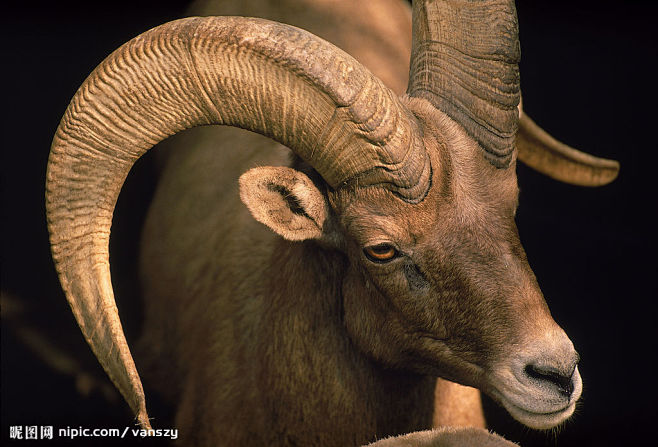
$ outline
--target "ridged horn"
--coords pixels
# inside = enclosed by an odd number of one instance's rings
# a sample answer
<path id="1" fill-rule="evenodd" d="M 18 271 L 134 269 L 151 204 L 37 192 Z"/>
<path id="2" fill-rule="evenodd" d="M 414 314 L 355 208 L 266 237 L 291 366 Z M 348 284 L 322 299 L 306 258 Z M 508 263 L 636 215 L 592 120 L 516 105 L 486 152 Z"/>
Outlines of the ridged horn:
<path id="1" fill-rule="evenodd" d="M 528 116 L 521 110 L 518 134 L 516 143 L 518 151 L 518 157 L 520 161 L 539 172 L 559 181 L 581 186 L 602 186 L 611 182 L 618 176 L 620 166 L 618 161 L 596 157 L 573 148 L 557 140 L 542 129 Z"/>
<path id="2" fill-rule="evenodd" d="M 518 122 L 517 106 L 520 99 L 520 86 L 518 64 L 520 57 L 517 16 L 513 0 L 413 0 L 413 37 L 409 84 L 407 92 L 409 96 L 424 98 L 463 127 L 469 135 L 479 143 L 487 160 L 499 169 L 508 167 L 512 159 Z"/>
<path id="3" fill-rule="evenodd" d="M 430 186 L 430 161 L 416 134 L 416 120 L 385 86 L 350 56 L 330 44 L 300 29 L 264 20 L 233 17 L 187 18 L 156 27 L 123 45 L 96 68 L 75 94 L 61 121 L 52 144 L 47 173 L 46 202 L 52 252 L 63 289 L 83 334 L 104 368 L 131 407 L 143 427 L 149 427 L 143 388 L 123 333 L 113 294 L 108 257 L 108 246 L 113 210 L 122 185 L 134 162 L 152 146 L 172 134 L 198 125 L 219 124 L 236 126 L 258 132 L 283 143 L 312 165 L 334 189 L 350 183 L 362 186 L 380 184 L 411 203 L 422 200 Z"/>

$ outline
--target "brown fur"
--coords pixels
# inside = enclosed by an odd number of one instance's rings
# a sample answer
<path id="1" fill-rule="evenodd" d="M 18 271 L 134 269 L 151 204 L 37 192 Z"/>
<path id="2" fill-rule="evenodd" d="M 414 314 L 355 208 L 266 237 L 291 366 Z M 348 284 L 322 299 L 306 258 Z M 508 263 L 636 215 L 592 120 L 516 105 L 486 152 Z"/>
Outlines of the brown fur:
<path id="1" fill-rule="evenodd" d="M 256 221 L 239 201 L 238 176 L 252 167 L 288 164 L 286 151 L 269 140 L 234 129 L 199 128 L 171 139 L 167 144 L 186 148 L 166 152 L 159 184 L 144 231 L 141 264 L 147 316 L 137 362 L 140 369 L 173 402 L 178 402 L 176 424 L 181 430 L 181 440 L 190 445 L 356 445 L 445 423 L 482 425 L 478 393 L 434 380 L 439 376 L 497 393 L 491 378 L 537 335 L 556 330 L 519 242 L 514 220 L 518 194 L 514 169 L 496 169 L 483 158 L 480 150 L 460 127 L 422 100 L 405 100 L 425 129 L 425 142 L 434 168 L 430 194 L 418 205 L 408 204 L 381 187 L 330 190 L 307 166 L 293 165 L 310 178 L 291 203 L 301 206 L 323 230 L 301 243 L 282 239 Z M 339 30 L 333 37 L 353 51 L 373 58 L 368 35 L 351 43 L 340 36 L 377 22 L 367 13 L 314 16 L 321 34 Z M 407 256 L 387 265 L 374 265 L 364 258 L 362 247 L 391 241 Z M 452 406 L 464 397 L 475 413 L 456 415 L 434 410 L 434 399 L 446 397 Z M 398 40 L 386 35 L 377 47 L 377 55 L 401 54 Z M 380 76 L 401 84 L 399 75 L 385 74 L 398 66 L 390 61 Z M 281 235 L 286 226 L 276 219 L 265 223 Z M 314 199 L 313 208 L 304 208 L 303 192 Z M 289 180 L 272 176 L 270 183 L 285 185 Z M 323 12 L 324 1 L 305 13 Z M 257 196 L 249 207 L 259 207 Z M 243 181 L 243 189 L 256 185 Z"/>
<path id="2" fill-rule="evenodd" d="M 226 266 L 222 259 L 235 259 L 245 255 L 249 259 L 267 251 L 271 234 L 258 225 L 237 200 L 235 177 L 215 175 L 230 168 L 237 174 L 254 165 L 286 164 L 285 148 L 274 156 L 270 147 L 277 144 L 256 135 L 231 128 L 206 128 L 193 130 L 172 138 L 157 154 L 166 166 L 147 227 L 144 232 L 146 249 L 143 257 L 146 297 L 154 297 L 140 350 L 146 354 L 138 357 L 138 362 L 156 372 L 149 375 L 162 376 L 164 393 L 176 400 L 181 394 L 180 387 L 171 385 L 172 372 L 177 377 L 197 363 L 190 358 L 198 346 L 205 347 L 214 327 L 204 329 L 205 323 L 194 317 L 196 311 L 188 306 L 195 298 L 215 289 L 213 295 L 219 295 L 227 288 L 207 280 L 220 271 L 226 271 L 222 276 L 248 282 L 242 265 Z M 197 3 L 192 9 L 192 14 L 234 14 L 262 16 L 302 26 L 333 41 L 357 56 L 387 84 L 400 93 L 405 89 L 410 45 L 410 12 L 403 2 L 370 2 L 364 14 L 354 15 L 350 4 L 314 2 L 313 9 L 303 5 L 304 13 L 297 12 L 300 2 L 274 3 L 260 1 L 226 2 L 206 1 Z M 467 392 L 472 407 L 480 410 L 470 414 L 471 420 L 451 411 L 434 418 L 434 425 L 483 425 L 478 392 Z M 210 259 L 214 267 L 186 261 L 178 269 L 176 260 L 170 257 L 175 252 L 178 259 Z M 212 246 L 222 243 L 212 241 L 228 235 L 236 242 L 218 249 L 223 255 L 215 254 Z M 227 147 L 244 147 L 243 152 L 224 151 L 219 158 L 214 147 L 219 140 Z M 438 379 L 436 389 L 450 389 L 450 399 L 466 399 L 455 395 L 451 382 Z M 186 277 L 199 285 L 189 285 L 186 289 L 170 288 L 176 279 Z M 248 249 L 240 244 L 243 232 L 252 235 L 252 247 Z M 180 330 L 171 316 L 190 314 Z M 197 227 L 196 234 L 181 237 L 191 225 Z M 209 354 L 200 352 L 193 357 L 201 363 Z M 318 12 L 315 8 L 332 8 L 332 13 Z M 184 152 L 169 151 L 178 146 L 189 148 Z M 175 340 L 185 340 L 184 346 L 177 349 Z M 200 238 L 197 247 L 191 247 L 194 237 Z M 258 277 L 261 272 L 255 270 L 249 276 Z M 195 172 L 190 178 L 182 172 Z M 440 399 L 438 407 L 447 404 Z M 167 180 L 181 175 L 179 180 Z M 356 31 L 361 37 L 353 37 Z M 202 304 L 202 312 L 208 312 Z"/>
<path id="3" fill-rule="evenodd" d="M 204 135 L 213 129 L 201 129 L 181 137 L 190 147 L 163 175 L 171 180 L 160 184 L 146 227 L 143 262 L 146 298 L 150 304 L 142 350 L 148 353 L 151 369 L 164 374 L 161 380 L 174 399 L 181 399 L 177 422 L 187 442 L 203 444 L 227 438 L 236 443 L 350 445 L 429 427 L 433 418 L 434 375 L 458 379 L 477 386 L 486 386 L 483 366 L 495 365 L 505 353 L 508 341 L 523 339 L 525 329 L 509 296 L 518 293 L 534 281 L 523 257 L 513 226 L 516 192 L 513 171 L 499 171 L 477 158 L 478 151 L 448 119 L 419 103 L 411 106 L 441 128 L 441 135 L 455 131 L 460 150 L 446 154 L 443 148 L 452 141 L 427 141 L 434 148 L 435 184 L 425 202 L 400 213 L 400 200 L 379 187 L 335 192 L 326 197 L 333 213 L 324 224 L 325 235 L 317 242 L 292 243 L 277 238 L 239 206 L 235 180 L 229 183 L 193 181 L 177 173 L 192 172 L 213 175 L 224 161 L 205 157 L 212 145 Z M 405 269 L 387 265 L 380 270 L 364 261 L 359 248 L 382 237 L 395 240 L 400 246 L 415 245 L 424 272 L 434 284 L 442 284 L 442 298 L 408 301 L 409 290 L 400 288 Z M 536 304 L 521 302 L 540 321 L 552 324 L 540 295 L 535 295 Z M 254 153 L 242 153 L 231 160 L 239 173 L 255 162 Z M 447 340 L 437 344 L 417 335 L 430 331 Z M 284 155 L 269 153 L 268 160 L 259 158 L 257 164 L 283 162 Z M 470 187 L 469 207 L 463 208 L 456 201 Z M 511 191 L 506 195 L 488 190 L 493 178 L 501 182 L 497 191 Z M 269 142 L 254 136 L 254 148 Z M 460 258 L 465 250 L 479 256 Z M 475 163 L 474 170 L 455 167 Z M 183 215 L 172 204 L 186 206 Z M 496 258 L 511 265 L 497 267 Z M 209 209 L 214 197 L 224 198 Z"/>
<path id="4" fill-rule="evenodd" d="M 369 447 L 463 447 L 467 446 L 490 447 L 513 447 L 517 445 L 495 434 L 489 433 L 485 430 L 472 428 L 458 429 L 449 427 L 441 429 L 418 432 L 393 438 L 385 439 L 369 445 Z"/>
<path id="5" fill-rule="evenodd" d="M 483 413 L 481 400 L 479 390 L 471 387 L 467 387 L 451 382 L 439 379 L 435 391 L 435 404 L 433 419 L 433 427 L 440 427 L 444 426 L 455 427 L 475 427 L 484 428 L 486 425 Z"/>

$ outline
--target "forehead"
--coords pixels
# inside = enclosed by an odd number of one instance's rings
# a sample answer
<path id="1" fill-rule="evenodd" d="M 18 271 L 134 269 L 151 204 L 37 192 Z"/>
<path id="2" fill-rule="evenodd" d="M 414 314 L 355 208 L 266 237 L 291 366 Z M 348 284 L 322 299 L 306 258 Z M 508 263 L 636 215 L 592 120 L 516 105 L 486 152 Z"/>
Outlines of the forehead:
<path id="1" fill-rule="evenodd" d="M 383 187 L 361 188 L 340 194 L 337 202 L 339 214 L 345 228 L 363 244 L 374 243 L 390 240 L 413 243 L 426 235 L 444 231 L 456 231 L 460 228 L 485 232 L 491 231 L 500 226 L 507 228 L 514 217 L 518 198 L 518 191 L 514 163 L 507 169 L 496 168 L 485 160 L 479 148 L 473 148 L 465 144 L 460 146 L 452 146 L 449 155 L 437 149 L 431 153 L 433 172 L 432 185 L 426 198 L 418 204 L 407 203 Z"/>

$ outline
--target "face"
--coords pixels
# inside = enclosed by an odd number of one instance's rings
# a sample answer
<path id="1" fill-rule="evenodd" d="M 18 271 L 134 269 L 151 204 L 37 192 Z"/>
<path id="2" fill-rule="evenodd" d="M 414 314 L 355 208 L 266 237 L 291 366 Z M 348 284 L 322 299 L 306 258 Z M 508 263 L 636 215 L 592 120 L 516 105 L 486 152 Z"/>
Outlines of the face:
<path id="1" fill-rule="evenodd" d="M 443 118 L 420 116 L 425 126 L 426 146 L 432 157 L 433 180 L 429 195 L 419 204 L 408 204 L 384 189 L 366 188 L 335 193 L 329 198 L 335 213 L 339 217 L 344 249 L 350 261 L 350 267 L 343 284 L 345 323 L 354 341 L 368 355 L 385 365 L 410 369 L 422 374 L 435 375 L 480 388 L 502 404 L 520 421 L 534 428 L 550 428 L 570 416 L 580 395 L 581 383 L 576 367 L 577 355 L 569 339 L 552 319 L 521 246 L 514 220 L 518 194 L 514 168 L 496 169 L 484 160 L 478 148 Z"/>

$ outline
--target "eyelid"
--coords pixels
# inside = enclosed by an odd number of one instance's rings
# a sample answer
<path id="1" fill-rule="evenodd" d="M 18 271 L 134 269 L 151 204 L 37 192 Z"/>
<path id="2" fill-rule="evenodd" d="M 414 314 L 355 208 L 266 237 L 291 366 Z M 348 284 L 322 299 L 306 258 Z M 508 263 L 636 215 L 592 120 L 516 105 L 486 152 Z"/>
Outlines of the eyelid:
<path id="1" fill-rule="evenodd" d="M 382 245 L 389 245 L 396 249 L 398 251 L 400 251 L 400 249 L 396 243 L 390 240 L 386 239 L 375 239 L 365 243 L 363 246 L 365 248 L 370 247 L 374 247 Z"/>

